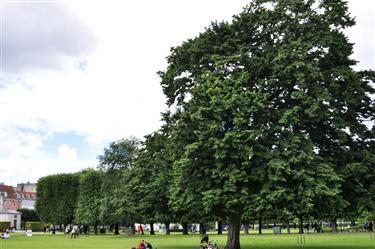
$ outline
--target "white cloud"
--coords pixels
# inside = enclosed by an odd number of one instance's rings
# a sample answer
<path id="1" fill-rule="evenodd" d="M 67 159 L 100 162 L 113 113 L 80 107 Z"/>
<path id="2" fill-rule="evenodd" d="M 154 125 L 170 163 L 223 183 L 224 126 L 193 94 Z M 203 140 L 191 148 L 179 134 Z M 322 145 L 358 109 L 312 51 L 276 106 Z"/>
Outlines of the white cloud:
<path id="1" fill-rule="evenodd" d="M 97 166 L 95 160 L 85 161 L 80 161 L 70 162 L 64 159 L 50 155 L 40 155 L 39 153 L 29 158 L 10 157 L 4 158 L 1 162 L 2 165 L 6 165 L 6 167 L 0 167 L 0 181 L 5 183 L 14 185 L 21 182 L 36 182 L 40 177 L 55 174 L 62 173 L 66 173 L 77 172 L 84 168 L 93 167 Z"/>
<path id="2" fill-rule="evenodd" d="M 72 163 L 77 163 L 77 152 L 75 148 L 71 148 L 69 145 L 65 144 L 61 145 L 60 146 L 58 149 L 58 153 L 60 158 L 61 159 L 65 162 Z"/>
<path id="3" fill-rule="evenodd" d="M 5 156 L 15 158 L 25 158 L 32 157 L 38 151 L 43 149 L 43 141 L 47 137 L 31 131 L 24 131 L 14 128 L 6 127 L 8 128 L 3 128 L 4 134 L 3 141 L 7 141 L 2 145 L 2 152 Z"/>
<path id="4" fill-rule="evenodd" d="M 375 49 L 374 51 L 375 43 L 375 6 L 373 0 L 349 0 L 348 5 L 351 16 L 355 18 L 356 21 L 356 25 L 347 30 L 346 33 L 348 35 L 351 42 L 354 43 L 354 52 L 352 58 L 360 62 L 356 67 L 358 69 L 375 69 Z"/>
<path id="5" fill-rule="evenodd" d="M 160 125 L 160 113 L 166 108 L 159 79 L 155 72 L 166 68 L 166 57 L 170 52 L 170 47 L 179 45 L 185 40 L 197 35 L 214 20 L 230 20 L 232 15 L 240 12 L 249 0 L 200 0 L 180 1 L 164 0 L 118 1 L 114 0 L 104 1 L 69 0 L 57 3 L 7 3 L 3 6 L 5 15 L 5 37 L 1 37 L 4 49 L 2 86 L 0 98 L 0 125 L 2 136 L 1 146 L 0 179 L 36 180 L 40 176 L 54 173 L 78 171 L 84 167 L 96 165 L 96 153 L 109 142 L 133 135 L 141 137 L 157 129 Z M 354 58 L 361 61 L 363 67 L 374 66 L 374 33 L 372 0 L 351 1 L 350 7 L 357 19 L 358 25 L 349 31 L 351 41 L 356 42 Z M 92 160 L 84 161 L 80 159 L 80 148 L 68 142 L 62 142 L 59 150 L 51 153 L 44 143 L 56 133 L 75 133 L 83 137 L 93 152 Z"/>
<path id="6" fill-rule="evenodd" d="M 85 56 L 93 51 L 97 41 L 91 30 L 83 21 L 67 8 L 66 4 L 60 2 L 50 3 L 33 2 L 6 2 L 2 3 L 2 45 L 3 51 L 2 56 L 4 73 L 7 75 L 12 74 L 19 74 L 25 71 L 33 70 L 60 69 L 66 67 L 66 63 L 80 56 Z"/>

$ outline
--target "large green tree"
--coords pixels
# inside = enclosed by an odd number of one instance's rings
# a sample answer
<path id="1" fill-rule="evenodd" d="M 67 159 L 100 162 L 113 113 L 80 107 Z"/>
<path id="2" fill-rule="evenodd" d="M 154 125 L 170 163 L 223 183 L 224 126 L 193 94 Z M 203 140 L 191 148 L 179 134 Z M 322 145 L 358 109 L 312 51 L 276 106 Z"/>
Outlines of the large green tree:
<path id="1" fill-rule="evenodd" d="M 134 169 L 135 175 L 131 184 L 136 187 L 133 192 L 138 196 L 137 209 L 137 213 L 142 214 L 142 220 L 151 224 L 151 234 L 154 234 L 153 227 L 153 223 L 157 221 L 165 223 L 169 228 L 169 223 L 171 222 L 173 215 L 172 211 L 169 207 L 169 195 L 168 195 L 171 184 L 171 167 L 172 163 L 169 154 L 167 131 L 164 125 L 164 128 L 145 137 L 142 148 L 138 154 Z"/>
<path id="2" fill-rule="evenodd" d="M 80 173 L 78 203 L 75 212 L 75 222 L 82 225 L 87 226 L 92 225 L 95 229 L 95 233 L 97 233 L 97 227 L 100 222 L 101 207 L 102 199 L 102 192 L 101 192 L 103 172 L 97 170 L 89 169 L 84 171 Z"/>
<path id="3" fill-rule="evenodd" d="M 341 204 L 346 202 L 342 190 L 351 183 L 346 171 L 351 167 L 366 166 L 350 151 L 360 142 L 369 138 L 369 128 L 363 123 L 367 120 L 374 120 L 374 104 L 369 95 L 375 92 L 369 83 L 374 80 L 372 72 L 365 71 L 357 72 L 352 67 L 356 62 L 350 59 L 352 47 L 342 30 L 355 24 L 348 13 L 346 3 L 339 0 L 255 0 L 229 23 L 213 23 L 205 32 L 173 49 L 169 57 L 167 70 L 161 74 L 163 90 L 176 120 L 174 128 L 175 158 L 174 168 L 175 180 L 173 195 L 181 204 L 191 199 L 204 207 L 207 213 L 214 213 L 227 218 L 229 226 L 227 248 L 240 249 L 239 232 L 241 214 L 257 197 L 269 203 L 286 203 L 285 207 L 301 219 L 313 209 L 318 200 L 339 198 Z M 346 153 L 351 160 L 342 160 L 342 153 Z"/>
<path id="4" fill-rule="evenodd" d="M 125 209 L 126 205 L 130 206 L 132 204 L 126 202 L 127 198 L 121 193 L 124 177 L 131 168 L 132 168 L 140 146 L 140 141 L 134 137 L 129 138 L 120 140 L 112 143 L 104 149 L 103 155 L 98 155 L 99 164 L 99 168 L 104 171 L 102 182 L 102 187 L 101 191 L 103 195 L 101 206 L 101 218 L 104 223 L 109 224 L 115 224 L 115 234 L 119 234 L 119 222 L 128 223 L 129 219 L 130 209 Z"/>

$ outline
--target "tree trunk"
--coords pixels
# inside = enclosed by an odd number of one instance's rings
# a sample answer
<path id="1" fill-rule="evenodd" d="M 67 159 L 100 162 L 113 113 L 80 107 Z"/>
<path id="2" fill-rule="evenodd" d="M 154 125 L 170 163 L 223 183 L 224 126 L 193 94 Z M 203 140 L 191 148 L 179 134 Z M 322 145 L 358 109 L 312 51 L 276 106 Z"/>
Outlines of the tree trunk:
<path id="1" fill-rule="evenodd" d="M 96 234 L 97 236 L 98 232 L 98 225 L 96 222 L 94 225 L 94 234 Z"/>
<path id="2" fill-rule="evenodd" d="M 241 218 L 241 214 L 237 213 L 232 215 L 231 215 L 228 220 L 228 229 L 227 244 L 226 249 L 240 249 L 240 234 Z"/>
<path id="3" fill-rule="evenodd" d="M 187 223 L 183 223 L 182 226 L 183 226 L 182 233 L 184 235 L 188 235 L 188 224 Z"/>
<path id="4" fill-rule="evenodd" d="M 337 220 L 338 219 L 334 218 L 331 220 L 332 232 L 333 233 L 337 233 Z"/>
<path id="5" fill-rule="evenodd" d="M 206 232 L 205 228 L 204 223 L 199 223 L 199 233 L 202 234 L 206 233 Z"/>
<path id="6" fill-rule="evenodd" d="M 304 233 L 303 224 L 303 219 L 301 215 L 299 218 L 300 222 L 299 227 L 299 233 L 302 234 Z"/>
<path id="7" fill-rule="evenodd" d="M 166 235 L 170 235 L 170 223 L 165 223 L 166 229 Z"/>
<path id="8" fill-rule="evenodd" d="M 262 218 L 260 215 L 259 219 L 259 223 L 258 232 L 260 234 L 262 234 Z"/>
<path id="9" fill-rule="evenodd" d="M 290 228 L 289 220 L 286 220 L 287 233 L 290 234 L 291 233 Z"/>
<path id="10" fill-rule="evenodd" d="M 342 219 L 340 219 L 340 228 L 341 234 L 343 231 L 343 226 Z"/>
<path id="11" fill-rule="evenodd" d="M 136 233 L 135 224 L 133 223 L 129 226 L 131 226 L 132 235 L 135 235 Z"/>
<path id="12" fill-rule="evenodd" d="M 150 223 L 150 235 L 155 235 L 154 227 L 154 223 Z"/>
<path id="13" fill-rule="evenodd" d="M 218 234 L 222 234 L 223 224 L 222 225 L 222 220 L 218 221 L 218 230 L 217 228 Z"/>
<path id="14" fill-rule="evenodd" d="M 55 227 L 55 225 L 53 225 L 52 232 L 53 236 L 56 232 Z"/>
<path id="15" fill-rule="evenodd" d="M 249 235 L 249 225 L 246 221 L 244 224 L 243 222 L 243 226 L 244 234 Z"/>
<path id="16" fill-rule="evenodd" d="M 115 235 L 119 235 L 119 223 L 116 223 L 115 226 L 115 232 L 114 233 Z"/>
<path id="17" fill-rule="evenodd" d="M 83 226 L 83 233 L 85 234 L 89 234 L 89 232 L 88 225 L 86 224 L 84 225 Z"/>

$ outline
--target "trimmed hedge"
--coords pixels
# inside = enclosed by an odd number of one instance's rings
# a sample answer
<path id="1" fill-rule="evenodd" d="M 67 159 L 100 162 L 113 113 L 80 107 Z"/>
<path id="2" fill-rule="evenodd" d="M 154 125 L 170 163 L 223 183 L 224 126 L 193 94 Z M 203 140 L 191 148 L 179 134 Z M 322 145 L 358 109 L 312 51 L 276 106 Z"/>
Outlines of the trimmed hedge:
<path id="1" fill-rule="evenodd" d="M 3 221 L 4 222 L 0 222 L 0 231 L 5 231 L 6 229 L 10 229 L 11 225 L 11 222 L 7 222 Z"/>
<path id="2" fill-rule="evenodd" d="M 27 230 L 38 231 L 43 231 L 44 223 L 42 222 L 26 222 L 26 225 L 25 226 Z"/>

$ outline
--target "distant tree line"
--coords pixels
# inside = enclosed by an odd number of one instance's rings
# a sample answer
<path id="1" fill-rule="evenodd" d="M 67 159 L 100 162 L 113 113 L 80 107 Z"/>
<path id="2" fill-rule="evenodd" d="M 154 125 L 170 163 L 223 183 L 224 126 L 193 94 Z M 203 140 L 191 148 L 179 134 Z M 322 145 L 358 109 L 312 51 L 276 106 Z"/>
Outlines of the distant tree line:
<path id="1" fill-rule="evenodd" d="M 342 31 L 356 23 L 348 13 L 347 4 L 341 0 L 254 0 L 230 22 L 212 23 L 204 32 L 172 49 L 166 70 L 159 73 L 169 109 L 163 115 L 163 126 L 140 141 L 130 138 L 111 143 L 99 158 L 99 170 L 89 170 L 76 174 L 67 174 L 44 177 L 38 183 L 37 209 L 40 217 L 55 224 L 76 223 L 96 227 L 100 224 L 112 224 L 117 232 L 120 225 L 132 225 L 136 223 L 165 223 L 177 222 L 183 225 L 185 235 L 189 223 L 204 223 L 214 220 L 228 223 L 227 249 L 240 249 L 239 233 L 241 225 L 269 219 L 281 220 L 288 224 L 295 219 L 299 220 L 300 232 L 303 232 L 303 222 L 308 219 L 325 220 L 332 224 L 333 231 L 337 232 L 337 220 L 341 218 L 352 220 L 375 212 L 375 130 L 374 83 L 375 75 L 374 71 L 357 71 L 352 68 L 358 63 L 350 58 L 354 48 Z"/>

